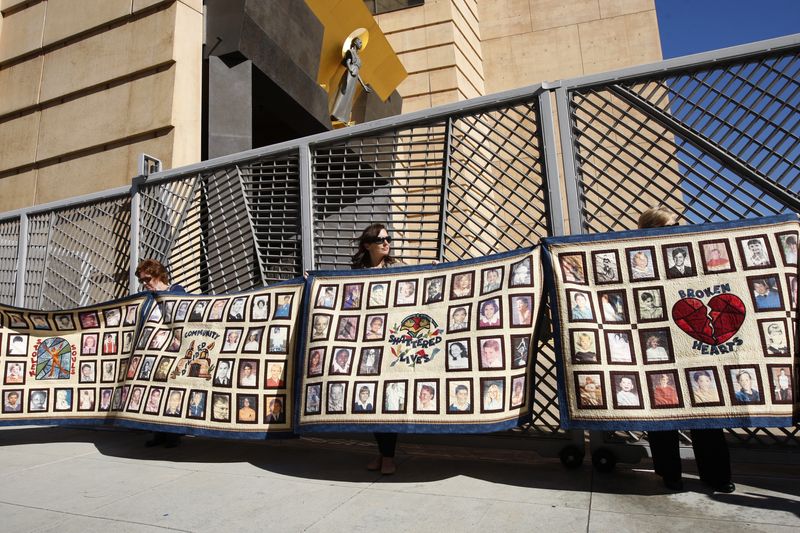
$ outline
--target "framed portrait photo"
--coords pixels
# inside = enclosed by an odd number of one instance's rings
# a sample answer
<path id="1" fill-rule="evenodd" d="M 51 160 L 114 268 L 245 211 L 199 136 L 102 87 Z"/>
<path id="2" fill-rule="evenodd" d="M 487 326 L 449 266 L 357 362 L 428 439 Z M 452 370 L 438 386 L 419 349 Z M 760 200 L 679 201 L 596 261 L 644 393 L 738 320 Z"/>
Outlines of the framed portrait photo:
<path id="1" fill-rule="evenodd" d="M 351 412 L 354 414 L 371 414 L 376 412 L 376 399 L 377 381 L 371 381 L 367 382 L 354 382 L 353 387 L 354 393 Z"/>
<path id="2" fill-rule="evenodd" d="M 24 385 L 26 380 L 26 362 L 22 361 L 6 361 L 5 365 L 4 380 L 4 385 Z"/>
<path id="3" fill-rule="evenodd" d="M 587 284 L 586 267 L 586 257 L 584 253 L 566 253 L 559 254 L 558 258 L 563 281 L 567 283 L 585 285 Z"/>
<path id="4" fill-rule="evenodd" d="M 278 293 L 276 297 L 276 304 L 273 316 L 273 319 L 289 319 L 291 316 L 293 300 L 293 293 Z"/>
<path id="5" fill-rule="evenodd" d="M 388 307 L 388 300 L 391 283 L 387 281 L 380 282 L 371 282 L 369 286 L 367 306 L 368 309 L 384 308 Z"/>
<path id="6" fill-rule="evenodd" d="M 231 422 L 231 393 L 212 392 L 211 401 L 211 420 L 215 422 L 227 423 Z"/>
<path id="7" fill-rule="evenodd" d="M 656 364 L 670 362 L 675 362 L 674 353 L 672 345 L 672 341 L 669 328 L 665 327 L 664 328 L 638 329 L 640 344 L 640 350 L 643 355 L 644 364 Z"/>
<path id="8" fill-rule="evenodd" d="M 577 405 L 581 409 L 606 409 L 607 405 L 604 387 L 603 372 L 573 372 Z"/>
<path id="9" fill-rule="evenodd" d="M 314 347 L 309 350 L 307 360 L 307 368 L 306 377 L 315 377 L 323 375 L 326 355 L 326 347 Z"/>
<path id="10" fill-rule="evenodd" d="M 734 405 L 765 404 L 765 395 L 759 366 L 754 365 L 726 365 L 724 366 L 728 383 L 731 400 Z"/>
<path id="11" fill-rule="evenodd" d="M 592 262 L 594 269 L 594 278 L 597 285 L 617 283 L 621 282 L 620 270 L 618 252 L 615 250 L 601 250 L 592 252 Z"/>
<path id="12" fill-rule="evenodd" d="M 785 318 L 777 318 L 773 319 L 762 319 L 757 321 L 761 338 L 764 355 L 768 357 L 789 357 L 791 352 L 789 338 L 790 338 L 786 320 Z"/>
<path id="13" fill-rule="evenodd" d="M 613 388 L 612 395 L 612 401 L 615 409 L 644 409 L 640 380 L 638 373 L 632 372 L 626 372 L 610 371 L 610 377 Z"/>
<path id="14" fill-rule="evenodd" d="M 631 282 L 646 281 L 656 280 L 659 276 L 656 261 L 655 250 L 653 246 L 645 246 L 626 249 L 627 262 L 629 270 L 629 278 Z"/>
<path id="15" fill-rule="evenodd" d="M 28 317 L 33 328 L 37 330 L 48 330 L 52 329 L 48 317 L 48 315 L 39 313 L 29 313 Z"/>
<path id="16" fill-rule="evenodd" d="M 770 384 L 771 399 L 773 404 L 791 404 L 794 399 L 794 389 L 795 391 L 792 369 L 790 365 L 786 364 L 768 364 L 767 368 Z"/>
<path id="17" fill-rule="evenodd" d="M 677 370 L 668 369 L 664 370 L 647 371 L 646 374 L 650 404 L 653 408 L 658 409 L 683 408 L 684 404 L 682 392 Z"/>
<path id="18" fill-rule="evenodd" d="M 362 376 L 367 376 L 380 375 L 383 350 L 383 347 L 362 347 L 359 360 L 357 375 Z"/>
<path id="19" fill-rule="evenodd" d="M 474 281 L 475 273 L 472 271 L 454 274 L 452 275 L 450 296 L 450 299 L 458 299 L 471 298 L 474 293 Z"/>
<path id="20" fill-rule="evenodd" d="M 480 378 L 481 404 L 481 412 L 484 413 L 503 411 L 505 404 L 505 382 L 503 378 Z"/>
<path id="21" fill-rule="evenodd" d="M 642 323 L 663 321 L 669 319 L 668 313 L 665 307 L 665 301 L 663 287 L 657 287 L 635 288 L 633 291 L 637 317 L 637 322 Z"/>
<path id="22" fill-rule="evenodd" d="M 341 308 L 343 310 L 357 310 L 361 309 L 362 303 L 362 296 L 364 284 L 362 283 L 352 283 L 343 285 L 344 296 Z"/>
<path id="23" fill-rule="evenodd" d="M 446 367 L 447 371 L 468 371 L 472 368 L 470 352 L 470 339 L 463 339 L 448 340 L 446 343 Z"/>
<path id="24" fill-rule="evenodd" d="M 513 263 L 510 268 L 509 287 L 513 288 L 520 287 L 533 287 L 533 278 L 532 273 L 533 271 L 532 258 L 528 256 L 516 263 Z"/>
<path id="25" fill-rule="evenodd" d="M 423 414 L 435 414 L 439 412 L 439 382 L 435 379 L 417 379 L 414 384 L 415 388 L 414 409 L 414 413 Z"/>
<path id="26" fill-rule="evenodd" d="M 306 385 L 304 400 L 304 415 L 316 415 L 321 414 L 321 405 L 322 399 L 321 384 L 318 383 Z"/>
<path id="27" fill-rule="evenodd" d="M 473 383 L 472 379 L 448 378 L 446 381 L 448 397 L 447 402 L 447 413 L 457 415 L 470 414 L 474 412 Z"/>
<path id="28" fill-rule="evenodd" d="M 144 407 L 142 411 L 144 414 L 157 415 L 159 414 L 161 408 L 161 404 L 164 392 L 164 387 L 157 386 L 159 387 L 151 387 L 147 394 Z"/>
<path id="29" fill-rule="evenodd" d="M 395 307 L 412 306 L 416 306 L 417 297 L 416 299 L 417 291 L 417 280 L 401 280 L 396 282 Z"/>
<path id="30" fill-rule="evenodd" d="M 784 301 L 778 274 L 767 274 L 763 276 L 750 276 L 746 277 L 752 300 L 756 312 L 763 312 L 779 310 L 784 310 Z"/>
<path id="31" fill-rule="evenodd" d="M 491 293 L 499 290 L 503 287 L 504 269 L 503 267 L 489 267 L 481 270 L 481 289 L 480 294 L 482 295 Z"/>
<path id="32" fill-rule="evenodd" d="M 778 241 L 780 246 L 780 250 L 783 263 L 787 266 L 794 266 L 798 265 L 798 236 L 797 232 L 783 232 L 777 234 Z"/>
<path id="33" fill-rule="evenodd" d="M 445 293 L 445 276 L 435 276 L 437 277 L 427 278 L 424 280 L 423 287 L 424 294 L 422 303 L 425 305 L 443 301 Z"/>
<path id="34" fill-rule="evenodd" d="M 269 295 L 255 295 L 251 303 L 250 316 L 250 321 L 263 321 L 269 319 L 270 307 L 270 299 Z"/>
<path id="35" fill-rule="evenodd" d="M 718 240 L 700 241 L 699 244 L 702 261 L 703 270 L 705 274 L 730 272 L 736 269 L 730 244 L 727 239 L 720 239 Z"/>
<path id="36" fill-rule="evenodd" d="M 748 270 L 768 268 L 775 266 L 773 254 L 766 235 L 762 234 L 736 238 L 744 270 Z"/>
<path id="37" fill-rule="evenodd" d="M 339 287 L 336 285 L 320 285 L 317 290 L 314 307 L 324 309 L 336 309 L 336 301 Z"/>
<path id="38" fill-rule="evenodd" d="M 74 319 L 72 314 L 56 314 L 53 316 L 57 332 L 58 331 L 69 331 L 75 329 L 75 324 Z"/>
<path id="39" fill-rule="evenodd" d="M 448 307 L 448 325 L 447 329 L 448 333 L 466 331 L 470 330 L 470 323 L 471 303 L 455 305 Z"/>
<path id="40" fill-rule="evenodd" d="M 407 411 L 407 404 L 408 380 L 384 380 L 383 401 L 383 405 L 382 412 L 389 414 L 405 414 Z"/>
<path id="41" fill-rule="evenodd" d="M 685 278 L 695 276 L 697 272 L 693 249 L 691 243 L 670 244 L 662 246 L 662 251 L 664 263 L 666 267 L 666 275 L 668 279 L 672 279 Z"/>
<path id="42" fill-rule="evenodd" d="M 625 290 L 611 290 L 607 291 L 599 291 L 598 294 L 600 302 L 600 308 L 601 318 L 604 324 L 625 324 L 629 323 L 629 318 L 627 298 Z"/>
<path id="43" fill-rule="evenodd" d="M 689 389 L 691 402 L 693 406 L 719 406 L 723 405 L 723 399 L 721 386 L 719 376 L 716 367 L 685 368 L 686 378 Z"/>
<path id="44" fill-rule="evenodd" d="M 598 333 L 596 330 L 584 329 L 569 329 L 570 336 L 571 358 L 573 364 L 595 364 L 600 362 L 600 356 L 598 340 Z"/>

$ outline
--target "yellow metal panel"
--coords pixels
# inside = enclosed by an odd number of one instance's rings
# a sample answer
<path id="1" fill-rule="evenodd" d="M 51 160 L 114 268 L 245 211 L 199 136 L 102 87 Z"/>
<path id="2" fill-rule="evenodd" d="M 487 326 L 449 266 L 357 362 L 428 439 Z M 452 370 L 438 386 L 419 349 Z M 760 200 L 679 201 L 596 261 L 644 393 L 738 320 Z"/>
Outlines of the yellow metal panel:
<path id="1" fill-rule="evenodd" d="M 362 0 L 305 0 L 309 7 L 324 26 L 324 32 L 322 48 L 320 55 L 320 66 L 317 80 L 328 92 L 335 91 L 344 69 L 342 62 L 342 46 L 344 41 L 353 30 L 364 27 L 369 33 L 369 43 L 359 54 L 362 61 L 360 74 L 365 83 L 369 84 L 378 96 L 385 101 L 408 75 L 405 69 L 375 20 Z"/>

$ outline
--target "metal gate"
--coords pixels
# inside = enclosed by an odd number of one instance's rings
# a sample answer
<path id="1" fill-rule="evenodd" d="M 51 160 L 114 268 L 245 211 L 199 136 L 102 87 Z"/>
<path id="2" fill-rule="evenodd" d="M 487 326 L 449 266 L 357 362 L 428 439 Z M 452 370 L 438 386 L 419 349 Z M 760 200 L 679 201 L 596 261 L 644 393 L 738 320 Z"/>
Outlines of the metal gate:
<path id="1" fill-rule="evenodd" d="M 137 289 L 133 272 L 140 258 L 153 257 L 169 266 L 173 279 L 191 291 L 216 294 L 244 290 L 299 275 L 313 268 L 348 268 L 355 238 L 366 224 L 380 221 L 392 229 L 395 253 L 407 263 L 463 259 L 535 244 L 541 236 L 631 229 L 643 208 L 665 204 L 690 223 L 748 218 L 800 210 L 800 35 L 625 70 L 534 86 L 351 127 L 134 179 L 132 186 L 0 215 L 0 302 L 45 309 L 83 305 L 119 297 Z M 535 370 L 537 391 L 533 430 L 558 432 L 555 363 L 551 342 L 544 340 Z M 752 429 L 735 433 L 747 442 L 799 444 L 797 427 L 783 430 Z"/>

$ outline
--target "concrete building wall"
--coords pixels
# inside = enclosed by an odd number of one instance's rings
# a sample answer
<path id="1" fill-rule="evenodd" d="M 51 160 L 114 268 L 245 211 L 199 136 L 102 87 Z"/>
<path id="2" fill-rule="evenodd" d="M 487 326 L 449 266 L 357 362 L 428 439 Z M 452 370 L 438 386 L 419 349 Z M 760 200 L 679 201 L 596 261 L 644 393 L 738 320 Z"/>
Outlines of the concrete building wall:
<path id="1" fill-rule="evenodd" d="M 202 68 L 203 0 L 40 0 L 0 0 L 0 212 L 128 184 L 135 173 L 138 153 L 145 152 L 162 160 L 167 168 L 197 162 L 200 158 Z"/>
<path id="2" fill-rule="evenodd" d="M 380 15 L 375 17 L 409 73 L 409 78 L 397 89 L 404 100 L 403 113 L 451 102 L 542 82 L 595 73 L 662 60 L 654 0 L 427 0 L 420 6 Z"/>
<path id="3" fill-rule="evenodd" d="M 481 45 L 478 0 L 431 0 L 420 6 L 375 16 L 378 23 L 409 74 L 408 78 L 397 88 L 403 99 L 403 113 L 424 109 L 451 102 L 475 97 L 485 94 L 484 73 L 485 60 Z"/>

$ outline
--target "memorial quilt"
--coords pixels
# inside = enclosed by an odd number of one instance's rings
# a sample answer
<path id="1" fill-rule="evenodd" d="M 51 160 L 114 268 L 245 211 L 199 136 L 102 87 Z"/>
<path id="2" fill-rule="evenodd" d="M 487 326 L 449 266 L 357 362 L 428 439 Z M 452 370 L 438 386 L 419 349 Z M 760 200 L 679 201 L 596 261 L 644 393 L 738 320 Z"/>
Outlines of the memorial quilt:
<path id="1" fill-rule="evenodd" d="M 797 406 L 796 368 L 797 348 L 798 219 L 795 215 L 704 225 L 661 228 L 615 233 L 544 239 L 543 262 L 552 305 L 558 365 L 561 424 L 563 428 L 654 430 L 792 425 Z"/>
<path id="2" fill-rule="evenodd" d="M 360 430 L 433 433 L 454 432 L 487 432 L 513 427 L 529 417 L 532 400 L 532 340 L 541 304 L 541 271 L 538 248 L 439 265 L 346 271 L 312 272 L 307 281 L 305 325 L 298 367 L 298 431 L 333 431 Z"/>

